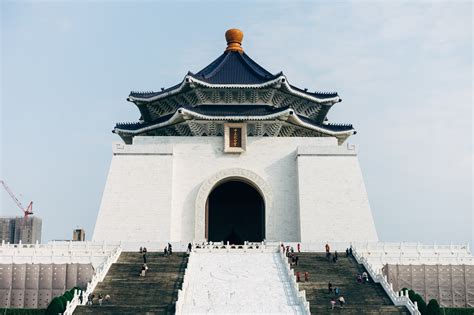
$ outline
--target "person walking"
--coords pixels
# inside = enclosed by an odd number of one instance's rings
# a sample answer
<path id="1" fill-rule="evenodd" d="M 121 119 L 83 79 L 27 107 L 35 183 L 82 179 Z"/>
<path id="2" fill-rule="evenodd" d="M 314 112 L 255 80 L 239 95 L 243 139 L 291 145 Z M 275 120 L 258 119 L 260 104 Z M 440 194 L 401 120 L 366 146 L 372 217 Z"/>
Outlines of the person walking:
<path id="1" fill-rule="evenodd" d="M 192 244 L 190 243 L 188 243 L 187 252 L 189 255 L 191 252 L 192 248 Z"/>
<path id="2" fill-rule="evenodd" d="M 362 274 L 362 282 L 364 283 L 368 282 L 368 276 L 367 272 L 364 271 Z"/>
<path id="3" fill-rule="evenodd" d="M 333 289 L 333 286 L 331 282 L 329 282 L 328 285 L 328 292 L 331 293 L 332 293 Z"/>
<path id="4" fill-rule="evenodd" d="M 145 277 L 146 273 L 146 272 L 148 269 L 147 265 L 145 264 L 143 264 L 141 270 L 140 276 Z"/>
<path id="5" fill-rule="evenodd" d="M 345 300 L 343 296 L 341 295 L 338 300 L 339 300 L 340 307 L 343 308 L 344 308 L 345 302 Z"/>
<path id="6" fill-rule="evenodd" d="M 331 310 L 334 310 L 336 303 L 335 299 L 331 299 L 330 303 L 331 307 Z"/>
<path id="7" fill-rule="evenodd" d="M 301 244 L 299 243 L 297 243 L 297 250 L 299 254 L 301 251 Z"/>
<path id="8" fill-rule="evenodd" d="M 169 242 L 168 245 L 168 255 L 172 255 L 172 246 Z"/>

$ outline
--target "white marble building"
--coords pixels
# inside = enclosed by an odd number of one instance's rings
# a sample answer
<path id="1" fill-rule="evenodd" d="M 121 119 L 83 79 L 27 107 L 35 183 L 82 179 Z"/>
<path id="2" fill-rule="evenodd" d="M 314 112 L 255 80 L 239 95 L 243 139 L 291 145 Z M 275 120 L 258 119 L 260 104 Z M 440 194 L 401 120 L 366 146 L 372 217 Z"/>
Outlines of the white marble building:
<path id="1" fill-rule="evenodd" d="M 333 241 L 377 241 L 377 236 L 355 147 L 345 142 L 355 131 L 351 125 L 335 125 L 328 122 L 326 116 L 332 105 L 342 101 L 337 93 L 309 92 L 291 85 L 283 73 L 273 75 L 254 62 L 241 48 L 242 33 L 232 30 L 225 34 L 229 45 L 224 54 L 198 73 L 188 73 L 180 84 L 158 92 L 131 93 L 128 100 L 137 106 L 141 115 L 139 123 L 117 124 L 114 130 L 125 142 L 113 144 L 113 156 L 93 236 L 93 241 L 162 241 L 185 242 L 201 240 L 240 242 L 261 240 L 302 242 Z"/>

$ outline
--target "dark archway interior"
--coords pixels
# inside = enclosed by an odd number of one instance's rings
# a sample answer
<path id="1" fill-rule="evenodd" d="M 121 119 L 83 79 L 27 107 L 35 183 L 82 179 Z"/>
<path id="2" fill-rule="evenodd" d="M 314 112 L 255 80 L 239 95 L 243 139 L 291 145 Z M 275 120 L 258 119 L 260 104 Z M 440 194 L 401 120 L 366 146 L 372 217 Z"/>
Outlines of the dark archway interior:
<path id="1" fill-rule="evenodd" d="M 217 242 L 222 241 L 232 244 L 243 244 L 244 241 L 259 242 L 263 240 L 265 236 L 265 217 L 264 200 L 258 191 L 250 185 L 241 181 L 228 181 L 215 188 L 208 197 L 208 222 L 207 226 L 208 230 L 208 240 Z"/>

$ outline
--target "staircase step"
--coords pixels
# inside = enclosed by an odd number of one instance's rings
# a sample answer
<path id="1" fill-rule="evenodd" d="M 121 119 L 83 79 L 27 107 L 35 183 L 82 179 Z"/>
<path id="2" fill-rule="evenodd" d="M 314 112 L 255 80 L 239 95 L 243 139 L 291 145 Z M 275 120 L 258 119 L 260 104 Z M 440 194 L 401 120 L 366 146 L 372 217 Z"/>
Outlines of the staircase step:
<path id="1" fill-rule="evenodd" d="M 118 259 L 110 268 L 103 282 L 99 283 L 94 291 L 96 298 L 93 306 L 81 306 L 75 309 L 74 314 L 143 314 L 151 315 L 156 314 L 174 314 L 175 305 L 177 298 L 178 290 L 181 288 L 184 277 L 184 272 L 187 265 L 188 255 L 184 253 L 175 253 L 170 256 L 164 256 L 160 253 L 147 253 L 147 266 L 150 268 L 144 278 L 139 276 L 140 270 L 143 263 L 143 257 L 141 253 L 123 252 Z M 111 302 L 98 306 L 97 297 L 99 294 L 111 296 Z"/>
<path id="2" fill-rule="evenodd" d="M 299 258 L 298 265 L 292 267 L 295 273 L 300 272 L 302 282 L 299 283 L 299 288 L 306 291 L 306 297 L 310 305 L 311 312 L 314 314 L 320 314 L 330 311 L 330 299 L 335 298 L 335 294 L 328 291 L 328 282 L 333 283 L 333 288 L 338 287 L 347 304 L 343 310 L 337 308 L 331 312 L 337 312 L 341 311 L 350 314 L 409 314 L 408 310 L 404 307 L 400 307 L 394 306 L 392 302 L 380 284 L 373 282 L 370 278 L 368 283 L 357 283 L 357 274 L 361 274 L 366 271 L 364 267 L 356 262 L 354 258 L 341 255 L 336 263 L 331 260 L 326 259 L 325 253 L 297 253 Z M 309 272 L 309 281 L 304 282 L 304 272 Z"/>

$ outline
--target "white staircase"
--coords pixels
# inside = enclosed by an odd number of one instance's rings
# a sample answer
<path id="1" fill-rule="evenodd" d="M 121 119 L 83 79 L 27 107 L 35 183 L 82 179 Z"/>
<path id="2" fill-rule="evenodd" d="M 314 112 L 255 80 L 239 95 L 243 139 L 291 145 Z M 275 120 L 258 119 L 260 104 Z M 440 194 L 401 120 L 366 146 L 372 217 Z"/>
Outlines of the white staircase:
<path id="1" fill-rule="evenodd" d="M 219 314 L 242 313 L 303 314 L 307 313 L 295 286 L 290 277 L 284 262 L 279 252 L 274 250 L 207 250 L 203 249 L 194 251 L 191 255 L 186 273 L 186 285 L 178 303 L 182 305 L 177 309 L 177 313 L 188 314 Z"/>

